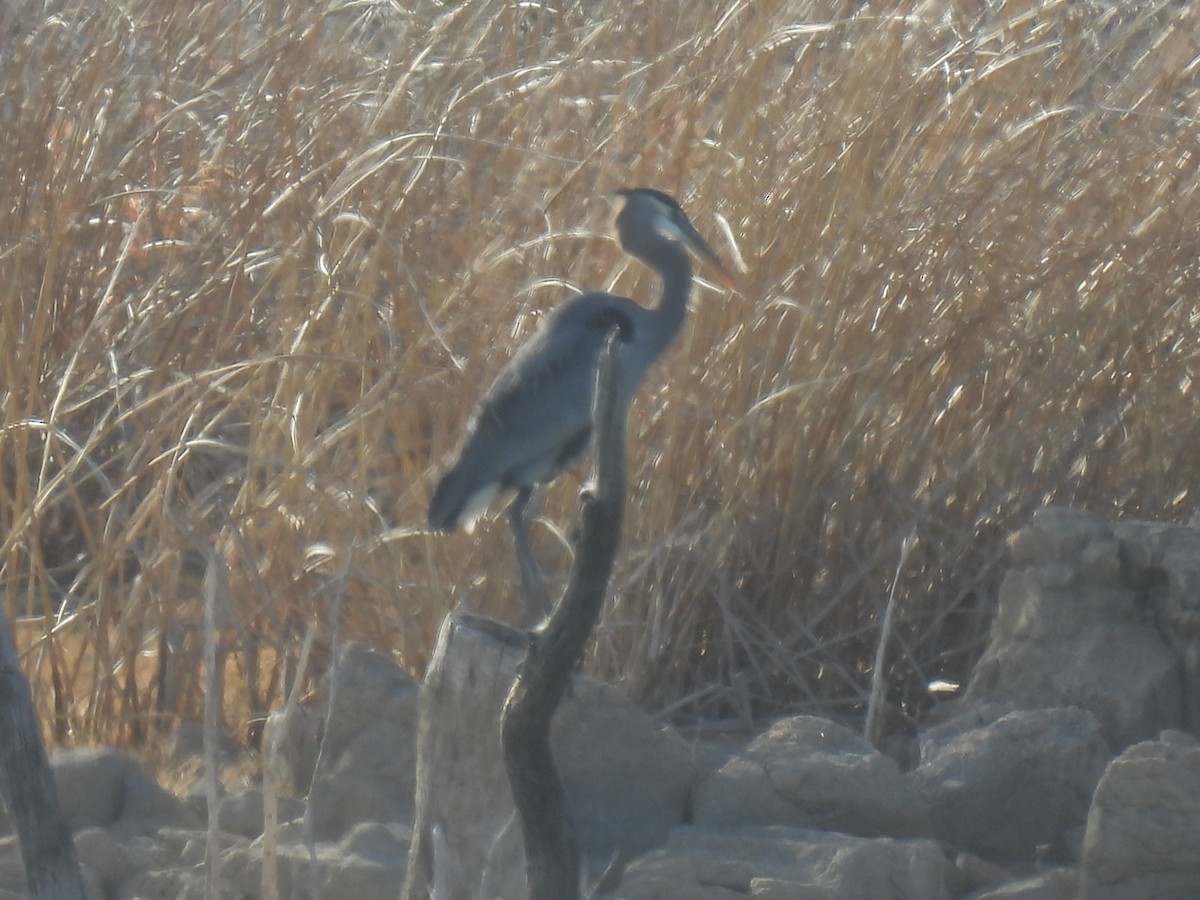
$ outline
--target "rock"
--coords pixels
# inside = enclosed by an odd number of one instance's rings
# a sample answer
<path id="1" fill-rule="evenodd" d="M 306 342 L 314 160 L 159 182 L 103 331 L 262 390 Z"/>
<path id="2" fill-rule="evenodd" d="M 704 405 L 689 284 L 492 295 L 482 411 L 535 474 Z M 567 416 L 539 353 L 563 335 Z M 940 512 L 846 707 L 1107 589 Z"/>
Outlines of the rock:
<path id="1" fill-rule="evenodd" d="M 966 894 L 973 890 L 994 887 L 1012 880 L 1013 874 L 1010 868 L 985 859 L 967 851 L 957 850 L 954 856 L 954 865 L 956 876 L 955 882 L 952 886 L 955 896 Z"/>
<path id="2" fill-rule="evenodd" d="M 323 678 L 316 708 L 298 706 L 270 713 L 264 731 L 264 748 L 274 756 L 270 764 L 279 790 L 298 796 L 313 792 L 312 783 L 319 754 L 325 768 L 315 792 L 323 795 L 324 810 L 316 827 L 321 837 L 337 837 L 351 824 L 369 817 L 382 821 L 400 821 L 412 818 L 411 799 L 414 786 L 416 711 L 419 685 L 388 656 L 351 641 L 342 648 L 335 667 Z M 369 786 L 357 783 L 359 775 L 371 769 L 386 783 L 372 793 Z M 367 802 L 372 808 L 357 819 L 347 810 L 357 802 Z M 344 761 L 347 752 L 358 758 Z M 334 702 L 331 710 L 327 707 L 331 696 Z"/>
<path id="3" fill-rule="evenodd" d="M 324 740 L 321 772 L 317 774 L 308 796 L 316 839 L 335 840 L 362 821 L 407 823 L 412 822 L 415 788 L 417 709 L 419 690 L 415 682 L 388 657 L 351 642 L 339 654 L 337 668 L 323 683 L 323 697 L 334 699 Z"/>
<path id="4" fill-rule="evenodd" d="M 1068 868 L 1056 868 L 1031 877 L 1023 878 L 997 886 L 993 886 L 970 894 L 965 900 L 1076 900 L 1079 896 L 1079 870 Z"/>
<path id="5" fill-rule="evenodd" d="M 803 885 L 779 879 L 757 878 L 750 881 L 750 896 L 756 900 L 795 900 L 800 897 L 806 900 L 839 900 L 840 894 L 834 889 L 813 885 Z"/>
<path id="6" fill-rule="evenodd" d="M 606 862 L 616 850 L 626 860 L 664 843 L 671 828 L 683 823 L 695 772 L 687 747 L 675 731 L 654 721 L 611 685 L 581 677 L 575 679 L 572 697 L 563 704 L 552 725 L 552 744 L 584 856 Z"/>
<path id="7" fill-rule="evenodd" d="M 322 843 L 316 845 L 316 878 L 321 900 L 395 900 L 404 875 L 407 847 L 386 863 L 357 854 L 345 854 L 337 845 Z M 281 844 L 277 849 L 279 897 L 312 896 L 307 886 L 312 884 L 314 876 L 308 848 L 303 844 Z M 255 898 L 260 895 L 262 876 L 261 843 L 250 847 L 234 848 L 223 855 L 223 875 L 228 885 L 245 896 Z"/>
<path id="8" fill-rule="evenodd" d="M 1200 553 L 1200 536 L 1193 530 L 1131 522 L 1116 527 L 1091 514 L 1049 507 L 1036 512 L 1030 524 L 1009 539 L 1013 567 L 1004 578 L 988 646 L 973 672 L 964 698 L 968 706 L 997 701 L 1013 708 L 1078 707 L 1091 711 L 1101 723 L 1109 743 L 1117 748 L 1152 737 L 1165 727 L 1181 727 L 1185 720 L 1182 647 L 1195 645 L 1185 632 L 1191 605 L 1200 601 L 1192 585 L 1200 585 L 1200 560 L 1192 565 L 1184 548 Z M 1176 634 L 1174 652 L 1163 634 Z"/>
<path id="9" fill-rule="evenodd" d="M 221 799 L 218 808 L 218 825 L 222 831 L 250 838 L 255 838 L 262 834 L 264 825 L 264 796 L 261 788 L 253 787 L 244 789 Z M 278 822 L 283 823 L 304 815 L 304 803 L 289 797 L 278 797 Z"/>
<path id="10" fill-rule="evenodd" d="M 1092 900 L 1135 900 L 1139 898 L 1188 898 L 1200 896 L 1200 745 L 1192 736 L 1167 731 L 1159 740 L 1134 745 L 1110 763 L 1098 787 L 1088 818 L 1084 845 L 1081 895 Z"/>
<path id="11" fill-rule="evenodd" d="M 1137 590 L 1143 614 L 1151 617 L 1158 632 L 1164 636 L 1182 665 L 1184 679 L 1182 728 L 1194 733 L 1200 730 L 1200 529 L 1152 522 L 1118 522 L 1113 527 L 1120 542 L 1123 577 Z"/>
<path id="12" fill-rule="evenodd" d="M 142 872 L 121 886 L 114 896 L 114 900 L 209 900 L 204 874 L 191 869 L 170 869 Z M 246 900 L 250 896 L 236 890 L 223 880 L 220 893 L 221 900 Z"/>
<path id="13" fill-rule="evenodd" d="M 334 704 L 327 717 L 326 745 L 335 755 L 356 741 L 365 728 L 381 719 L 396 722 L 411 718 L 414 704 L 420 686 L 387 655 L 374 651 L 360 643 L 347 642 L 339 653 L 336 666 L 322 679 L 320 699 L 323 706 L 334 695 Z"/>
<path id="14" fill-rule="evenodd" d="M 74 839 L 79 862 L 93 874 L 104 892 L 111 894 L 140 872 L 167 867 L 178 862 L 163 846 L 149 838 L 136 839 L 126 843 L 119 841 L 106 830 L 99 828 L 87 828 L 76 834 Z"/>
<path id="15" fill-rule="evenodd" d="M 377 720 L 364 727 L 350 744 L 334 755 L 329 769 L 317 775 L 309 795 L 309 801 L 315 837 L 319 840 L 337 840 L 356 824 L 365 821 L 407 823 L 412 822 L 415 787 L 415 751 L 414 744 L 416 701 L 414 696 L 411 712 L 404 717 L 408 721 Z"/>
<path id="16" fill-rule="evenodd" d="M 411 835 L 411 830 L 373 822 L 364 822 L 354 827 L 338 844 L 339 851 L 346 855 L 353 855 L 394 868 L 405 866 Z"/>
<path id="17" fill-rule="evenodd" d="M 125 832 L 149 834 L 164 826 L 200 827 L 196 817 L 176 798 L 157 784 L 141 764 L 121 751 L 105 748 L 64 750 L 54 754 L 51 763 L 64 813 L 73 831 L 94 826 L 112 826 L 119 822 Z"/>
<path id="18" fill-rule="evenodd" d="M 926 839 L 867 838 L 780 826 L 718 829 L 700 826 L 684 826 L 673 830 L 666 845 L 632 862 L 615 893 L 615 900 L 694 900 L 754 896 L 800 898 L 885 898 L 896 900 L 949 900 L 952 867 L 936 843 Z"/>
<path id="19" fill-rule="evenodd" d="M 1042 845 L 1051 845 L 1059 858 L 1066 856 L 1067 832 L 1084 824 L 1093 791 L 1111 755 L 1096 718 L 1088 711 L 1072 708 L 1013 711 L 981 725 L 969 714 L 946 723 L 922 735 L 922 764 L 909 776 L 929 808 L 936 837 L 989 859 L 1005 861 L 1030 861 Z"/>
<path id="20" fill-rule="evenodd" d="M 781 720 L 699 785 L 694 798 L 694 822 L 704 825 L 781 824 L 843 832 L 863 836 L 911 837 L 932 834 L 927 807 L 892 759 L 883 755 L 857 734 L 829 720 L 806 716 Z"/>
<path id="21" fill-rule="evenodd" d="M 25 871 L 19 844 L 15 836 L 0 838 L 0 900 L 28 900 Z M 86 900 L 107 900 L 108 896 L 97 874 L 85 865 L 80 865 Z"/>

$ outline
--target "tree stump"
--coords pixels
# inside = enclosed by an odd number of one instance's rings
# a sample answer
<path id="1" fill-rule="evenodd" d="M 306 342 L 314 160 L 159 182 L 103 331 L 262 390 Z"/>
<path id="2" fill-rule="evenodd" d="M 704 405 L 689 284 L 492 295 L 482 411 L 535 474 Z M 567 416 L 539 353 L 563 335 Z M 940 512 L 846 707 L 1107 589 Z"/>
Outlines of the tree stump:
<path id="1" fill-rule="evenodd" d="M 417 750 L 417 785 L 415 822 L 402 900 L 476 900 L 481 897 L 515 900 L 528 896 L 521 837 L 500 743 L 500 712 L 529 637 L 515 628 L 462 611 L 453 611 L 443 622 L 422 690 Z"/>

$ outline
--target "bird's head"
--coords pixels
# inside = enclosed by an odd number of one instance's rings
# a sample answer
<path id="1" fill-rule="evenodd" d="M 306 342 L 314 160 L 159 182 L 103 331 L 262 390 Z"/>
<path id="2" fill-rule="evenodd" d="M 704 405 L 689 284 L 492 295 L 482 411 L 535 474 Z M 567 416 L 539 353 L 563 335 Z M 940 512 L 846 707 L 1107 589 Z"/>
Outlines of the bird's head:
<path id="1" fill-rule="evenodd" d="M 733 277 L 717 255 L 695 229 L 677 201 L 666 193 L 650 188 L 622 188 L 614 192 L 623 202 L 616 218 L 616 231 L 623 249 L 634 256 L 649 262 L 656 249 L 665 243 L 681 245 L 696 255 L 712 268 L 719 283 L 730 290 L 736 289 Z"/>

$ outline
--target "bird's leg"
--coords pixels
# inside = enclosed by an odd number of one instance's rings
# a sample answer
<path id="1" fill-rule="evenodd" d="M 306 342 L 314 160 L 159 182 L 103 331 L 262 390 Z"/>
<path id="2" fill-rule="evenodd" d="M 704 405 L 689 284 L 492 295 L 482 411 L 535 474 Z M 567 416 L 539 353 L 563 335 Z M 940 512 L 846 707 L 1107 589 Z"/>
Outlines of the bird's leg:
<path id="1" fill-rule="evenodd" d="M 513 533 L 521 580 L 524 624 L 531 627 L 547 615 L 550 609 L 549 593 L 543 576 L 532 550 L 529 534 L 529 524 L 525 513 L 534 494 L 534 487 L 521 486 L 509 508 L 509 522 Z"/>

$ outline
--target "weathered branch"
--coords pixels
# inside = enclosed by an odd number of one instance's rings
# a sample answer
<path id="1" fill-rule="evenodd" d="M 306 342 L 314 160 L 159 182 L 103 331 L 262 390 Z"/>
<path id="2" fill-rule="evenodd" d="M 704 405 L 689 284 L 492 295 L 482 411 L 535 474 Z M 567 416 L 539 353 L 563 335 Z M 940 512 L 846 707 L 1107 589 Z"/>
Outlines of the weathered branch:
<path id="1" fill-rule="evenodd" d="M 566 592 L 545 623 L 531 634 L 527 651 L 506 702 L 500 723 L 505 762 L 524 836 L 530 900 L 565 900 L 579 896 L 580 869 L 577 837 L 550 748 L 550 724 L 589 639 L 603 605 L 620 538 L 625 490 L 625 407 L 619 396 L 620 340 L 615 330 L 609 337 L 598 366 L 593 417 L 594 448 L 592 484 L 581 499 L 578 548 Z"/>
<path id="2" fill-rule="evenodd" d="M 60 806 L 56 787 L 42 740 L 27 681 L 21 670 L 4 613 L 0 607 L 0 790 L 15 822 L 30 896 L 34 900 L 85 900 L 85 891 L 71 833 Z"/>

